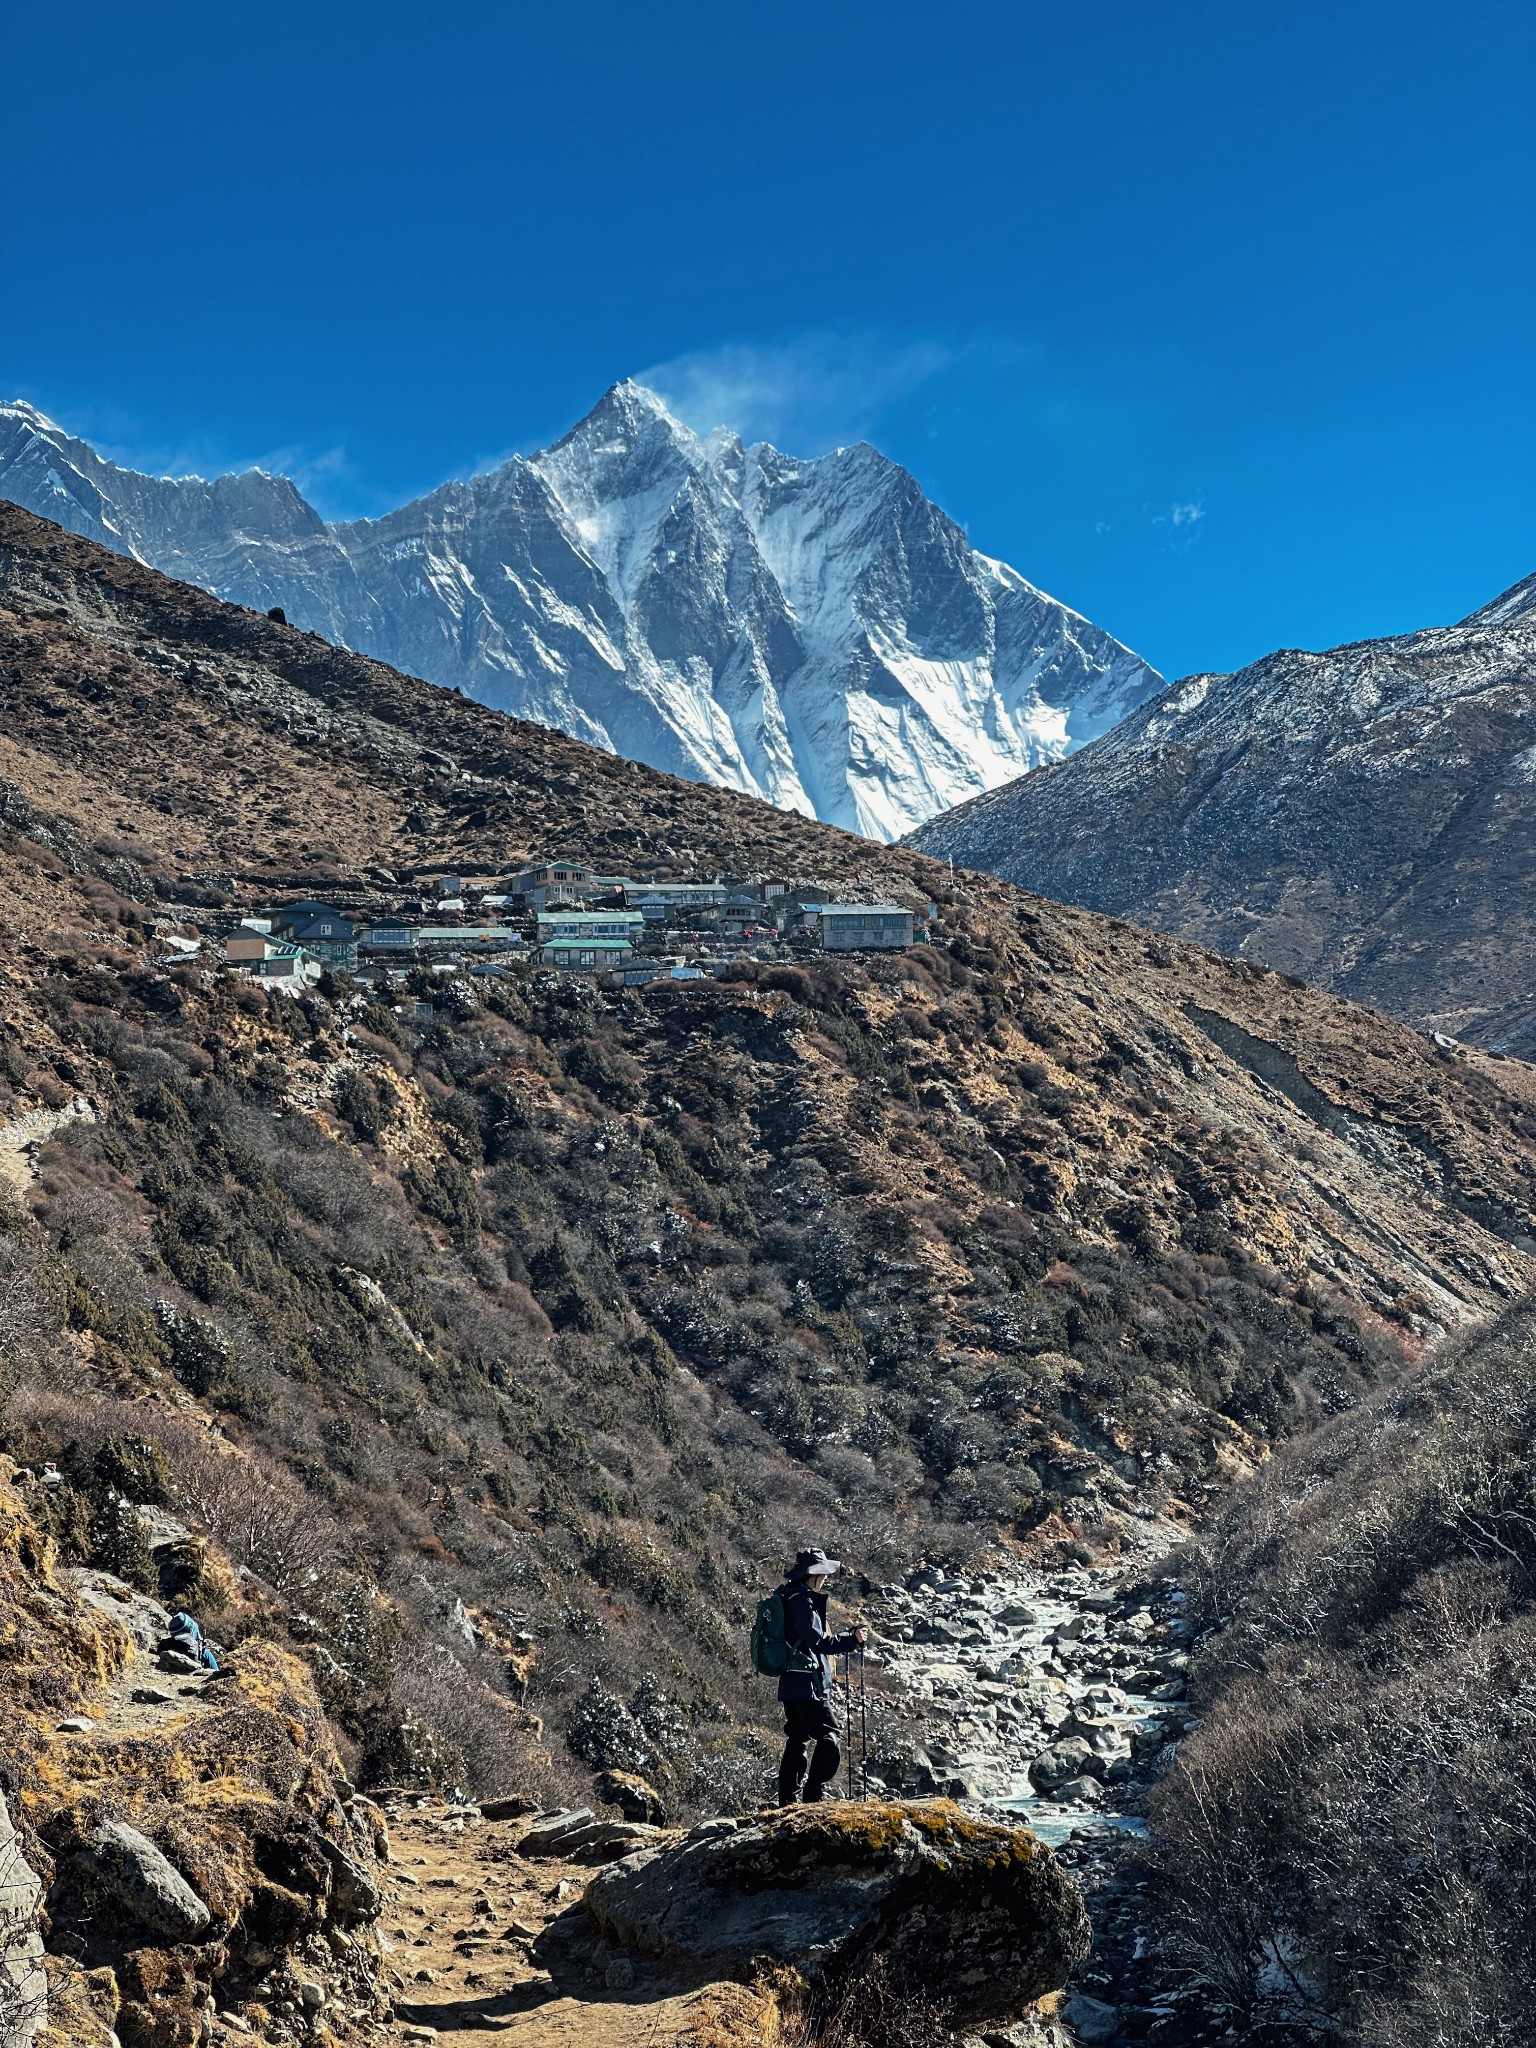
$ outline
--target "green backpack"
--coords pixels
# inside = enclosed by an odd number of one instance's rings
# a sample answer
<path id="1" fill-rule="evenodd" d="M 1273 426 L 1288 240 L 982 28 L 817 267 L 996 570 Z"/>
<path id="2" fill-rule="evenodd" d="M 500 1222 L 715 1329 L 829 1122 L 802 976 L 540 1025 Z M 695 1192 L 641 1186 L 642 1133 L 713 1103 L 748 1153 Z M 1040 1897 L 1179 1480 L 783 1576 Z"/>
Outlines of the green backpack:
<path id="1" fill-rule="evenodd" d="M 785 1634 L 785 1605 L 782 1595 L 776 1592 L 759 1600 L 750 1640 L 751 1659 L 754 1670 L 765 1676 L 778 1677 L 792 1671 L 815 1671 L 817 1661 L 808 1653 L 789 1644 Z"/>

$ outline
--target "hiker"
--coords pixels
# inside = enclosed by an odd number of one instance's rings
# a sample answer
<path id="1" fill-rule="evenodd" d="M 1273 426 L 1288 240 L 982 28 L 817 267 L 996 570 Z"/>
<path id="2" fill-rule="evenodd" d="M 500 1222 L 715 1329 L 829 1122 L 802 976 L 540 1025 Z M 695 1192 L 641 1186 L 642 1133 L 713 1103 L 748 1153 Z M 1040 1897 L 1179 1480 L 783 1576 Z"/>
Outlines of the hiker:
<path id="1" fill-rule="evenodd" d="M 836 1720 L 831 1703 L 832 1656 L 864 1645 L 868 1632 L 861 1624 L 835 1637 L 826 1631 L 827 1585 L 841 1565 L 818 1550 L 801 1550 L 776 1597 L 783 1601 L 785 1642 L 791 1654 L 778 1682 L 778 1697 L 784 1709 L 787 1739 L 778 1775 L 779 1805 L 820 1802 L 841 1761 Z M 807 1775 L 806 1750 L 814 1743 Z"/>
<path id="2" fill-rule="evenodd" d="M 189 1660 L 198 1668 L 216 1673 L 220 1669 L 218 1659 L 207 1642 L 197 1621 L 183 1609 L 177 1609 L 170 1617 L 169 1632 L 161 1651 L 169 1651 Z"/>

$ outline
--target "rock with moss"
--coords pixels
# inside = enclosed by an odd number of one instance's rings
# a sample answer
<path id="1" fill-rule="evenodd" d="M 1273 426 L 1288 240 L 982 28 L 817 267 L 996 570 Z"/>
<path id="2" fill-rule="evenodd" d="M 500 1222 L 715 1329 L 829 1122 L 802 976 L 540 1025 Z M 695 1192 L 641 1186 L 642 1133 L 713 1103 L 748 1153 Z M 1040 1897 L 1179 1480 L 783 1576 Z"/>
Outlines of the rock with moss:
<path id="1" fill-rule="evenodd" d="M 622 1770 L 608 1770 L 601 1773 L 594 1782 L 595 1795 L 606 1805 L 617 1807 L 626 1820 L 654 1825 L 663 1825 L 667 1818 L 664 1803 L 659 1793 L 645 1778 Z"/>
<path id="2" fill-rule="evenodd" d="M 717 1820 L 605 1869 L 587 1888 L 583 1909 L 607 1940 L 691 1970 L 746 1980 L 773 1966 L 790 1966 L 813 1988 L 856 1974 L 878 1955 L 888 1985 L 941 2000 L 953 2025 L 971 2027 L 1012 2018 L 1067 1981 L 1089 1950 L 1090 1930 L 1081 1897 L 1050 1851 L 1026 1829 L 973 1819 L 947 1800 L 928 1803 L 827 1803 L 764 1815 L 739 1826 Z"/>

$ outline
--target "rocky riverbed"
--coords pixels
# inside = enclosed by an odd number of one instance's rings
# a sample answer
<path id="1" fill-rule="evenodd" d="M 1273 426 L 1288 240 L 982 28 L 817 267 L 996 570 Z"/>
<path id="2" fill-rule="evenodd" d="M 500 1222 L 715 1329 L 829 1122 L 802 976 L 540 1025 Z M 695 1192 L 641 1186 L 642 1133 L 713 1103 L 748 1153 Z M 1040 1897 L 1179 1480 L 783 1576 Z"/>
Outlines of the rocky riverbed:
<path id="1" fill-rule="evenodd" d="M 1193 2045 L 1218 2031 L 1151 1979 L 1139 1911 L 1147 1883 L 1136 1863 L 1145 1786 L 1189 1721 L 1184 1697 L 1187 1656 L 1183 1595 L 1154 1571 L 1178 1532 L 1160 1530 L 1130 1559 L 1040 1572 L 989 1569 L 953 1574 L 925 1566 L 874 1592 L 868 1604 L 869 1656 L 881 1670 L 869 1761 L 871 1787 L 915 1796 L 943 1794 L 1023 1819 L 1056 1849 L 1087 1897 L 1095 1933 L 1093 1954 L 1075 1979 L 1061 2012 L 1074 2040 L 1084 2043 Z"/>

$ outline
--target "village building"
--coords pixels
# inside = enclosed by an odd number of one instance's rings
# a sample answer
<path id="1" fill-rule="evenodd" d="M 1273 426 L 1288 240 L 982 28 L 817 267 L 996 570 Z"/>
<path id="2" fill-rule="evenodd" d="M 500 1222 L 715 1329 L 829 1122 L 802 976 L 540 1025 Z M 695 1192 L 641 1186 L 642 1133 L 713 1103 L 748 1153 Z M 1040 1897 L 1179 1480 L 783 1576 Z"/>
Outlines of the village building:
<path id="1" fill-rule="evenodd" d="M 537 920 L 538 941 L 542 947 L 555 943 L 580 943 L 618 941 L 631 947 L 643 932 L 645 921 L 643 914 L 635 909 L 576 910 L 551 908 L 539 913 Z"/>
<path id="2" fill-rule="evenodd" d="M 914 917 L 911 911 L 895 904 L 824 903 L 819 906 L 818 922 L 821 948 L 826 952 L 897 949 L 909 948 L 913 943 Z"/>
<path id="3" fill-rule="evenodd" d="M 264 960 L 279 942 L 273 940 L 269 922 L 264 920 L 260 924 L 244 923 L 225 940 L 225 956 L 230 964 L 244 966 Z"/>
<path id="4" fill-rule="evenodd" d="M 722 881 L 708 882 L 639 882 L 626 884 L 626 902 L 654 921 L 664 921 L 670 913 L 685 910 L 707 909 L 722 904 L 728 892 Z"/>
<path id="5" fill-rule="evenodd" d="M 717 906 L 707 915 L 714 928 L 727 937 L 743 938 L 772 927 L 773 912 L 751 885 L 731 889 Z"/>
<path id="6" fill-rule="evenodd" d="M 312 923 L 318 920 L 341 919 L 343 914 L 332 905 L 315 899 L 306 899 L 286 905 L 271 914 L 272 928 L 281 931 L 299 923 Z"/>
<path id="7" fill-rule="evenodd" d="M 224 951 L 228 964 L 255 981 L 266 983 L 290 983 L 306 985 L 318 980 L 324 969 L 323 961 L 299 944 L 280 938 L 254 924 L 244 924 L 226 938 Z"/>
<path id="8" fill-rule="evenodd" d="M 592 869 L 583 863 L 556 860 L 527 868 L 511 879 L 509 892 L 536 911 L 552 903 L 576 903 L 593 880 Z"/>
<path id="9" fill-rule="evenodd" d="M 417 927 L 399 919 L 384 919 L 362 928 L 357 936 L 360 951 L 365 954 L 380 953 L 387 955 L 409 952 L 416 946 Z"/>
<path id="10" fill-rule="evenodd" d="M 449 951 L 499 950 L 524 944 L 522 934 L 505 925 L 424 925 L 415 930 L 416 949 L 427 954 L 439 954 Z"/>
<path id="11" fill-rule="evenodd" d="M 610 969 L 621 965 L 634 957 L 631 946 L 623 939 L 603 938 L 567 939 L 554 940 L 539 947 L 537 957 L 539 964 L 567 971 L 594 971 Z"/>
<path id="12" fill-rule="evenodd" d="M 680 982 L 705 978 L 706 970 L 698 966 L 684 963 L 649 959 L 632 959 L 621 964 L 604 977 L 611 986 L 642 987 L 660 981 Z"/>
<path id="13" fill-rule="evenodd" d="M 356 927 L 340 913 L 321 903 L 300 903 L 285 907 L 274 916 L 273 927 L 276 933 L 309 952 L 334 969 L 350 971 L 356 967 L 358 955 Z"/>

